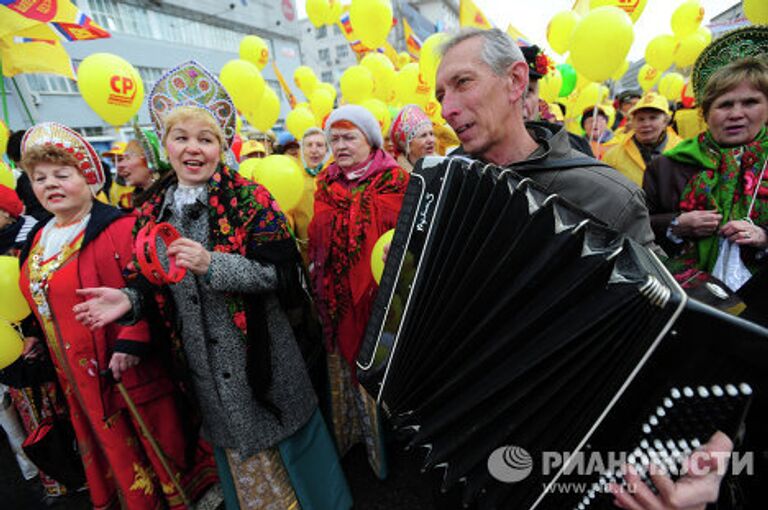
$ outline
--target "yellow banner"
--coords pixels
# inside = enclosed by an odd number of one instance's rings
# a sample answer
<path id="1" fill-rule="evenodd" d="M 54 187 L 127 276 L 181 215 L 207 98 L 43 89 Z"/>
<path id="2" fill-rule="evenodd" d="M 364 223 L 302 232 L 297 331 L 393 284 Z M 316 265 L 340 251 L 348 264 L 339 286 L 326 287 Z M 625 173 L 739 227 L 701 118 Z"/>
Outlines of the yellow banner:
<path id="1" fill-rule="evenodd" d="M 484 29 L 488 29 L 493 28 L 493 26 L 479 8 L 475 4 L 472 0 L 460 0 L 460 4 L 459 23 L 461 27 L 474 27 Z"/>

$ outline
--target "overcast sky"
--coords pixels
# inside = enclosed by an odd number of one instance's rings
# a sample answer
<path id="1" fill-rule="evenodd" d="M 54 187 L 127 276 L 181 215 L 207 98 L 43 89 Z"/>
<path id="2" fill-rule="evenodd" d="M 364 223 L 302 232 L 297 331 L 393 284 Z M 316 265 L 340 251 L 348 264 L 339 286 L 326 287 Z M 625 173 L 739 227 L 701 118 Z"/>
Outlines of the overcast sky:
<path id="1" fill-rule="evenodd" d="M 549 50 L 546 38 L 546 27 L 552 16 L 559 11 L 570 9 L 574 0 L 474 0 L 488 18 L 499 28 L 505 29 L 510 22 L 535 43 Z M 672 33 L 669 23 L 672 13 L 684 0 L 648 0 L 645 9 L 635 25 L 635 39 L 629 55 L 631 61 L 642 58 L 647 44 L 653 37 L 665 33 Z M 736 4 L 739 0 L 699 0 L 705 11 L 705 24 L 713 16 Z M 304 6 L 306 0 L 296 0 L 300 17 L 306 17 Z M 557 59 L 557 55 L 550 50 L 549 54 Z"/>

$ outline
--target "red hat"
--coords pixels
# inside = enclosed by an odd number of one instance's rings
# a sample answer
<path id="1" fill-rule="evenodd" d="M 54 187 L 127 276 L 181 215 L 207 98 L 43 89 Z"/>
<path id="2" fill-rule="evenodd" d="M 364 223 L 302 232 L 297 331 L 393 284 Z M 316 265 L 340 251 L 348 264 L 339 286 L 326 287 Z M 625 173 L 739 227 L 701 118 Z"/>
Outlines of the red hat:
<path id="1" fill-rule="evenodd" d="M 13 218 L 17 218 L 23 213 L 23 205 L 16 192 L 12 189 L 4 185 L 0 185 L 0 210 L 8 212 Z"/>

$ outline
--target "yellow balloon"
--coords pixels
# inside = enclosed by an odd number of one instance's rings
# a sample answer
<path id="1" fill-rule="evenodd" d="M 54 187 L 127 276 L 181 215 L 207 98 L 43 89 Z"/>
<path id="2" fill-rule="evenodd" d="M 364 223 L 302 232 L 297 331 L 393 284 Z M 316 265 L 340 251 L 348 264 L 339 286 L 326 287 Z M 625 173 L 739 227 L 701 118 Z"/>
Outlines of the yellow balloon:
<path id="1" fill-rule="evenodd" d="M 429 85 L 424 82 L 421 78 L 418 63 L 410 63 L 399 71 L 396 84 L 396 101 L 403 105 L 411 103 L 424 107 L 429 99 L 434 95 L 431 90 Z"/>
<path id="2" fill-rule="evenodd" d="M 305 7 L 308 19 L 315 27 L 319 27 L 329 22 L 328 20 L 330 9 L 330 5 L 328 0 L 307 0 Z"/>
<path id="3" fill-rule="evenodd" d="M 657 36 L 650 41 L 647 46 L 645 52 L 645 59 L 648 64 L 658 70 L 663 71 L 669 68 L 673 64 L 675 49 L 677 44 L 675 38 L 671 35 L 666 34 Z"/>
<path id="4" fill-rule="evenodd" d="M 252 111 L 245 111 L 244 114 L 250 124 L 260 131 L 265 132 L 272 128 L 279 117 L 281 107 L 279 98 L 272 88 L 267 86 L 264 91 L 256 109 Z"/>
<path id="5" fill-rule="evenodd" d="M 429 99 L 423 108 L 425 112 L 429 117 L 433 124 L 440 124 L 444 122 L 444 120 L 442 117 L 442 108 L 440 103 L 434 98 Z"/>
<path id="6" fill-rule="evenodd" d="M 639 69 L 637 79 L 643 91 L 646 92 L 654 86 L 661 76 L 660 72 L 646 63 Z"/>
<path id="7" fill-rule="evenodd" d="M 439 46 L 449 38 L 448 34 L 441 32 L 431 35 L 425 40 L 420 51 L 420 56 L 419 65 L 420 73 L 424 82 L 432 86 L 435 84 L 436 72 L 440 62 L 441 58 L 438 52 Z"/>
<path id="8" fill-rule="evenodd" d="M 658 89 L 659 93 L 671 101 L 676 102 L 680 101 L 682 90 L 685 84 L 685 80 L 683 76 L 675 71 L 662 76 L 658 84 Z"/>
<path id="9" fill-rule="evenodd" d="M 302 108 L 294 108 L 286 117 L 286 128 L 297 140 L 301 140 L 306 130 L 312 127 L 316 127 L 316 120 L 314 114 L 310 109 Z"/>
<path id="10" fill-rule="evenodd" d="M 259 158 L 251 157 L 239 164 L 238 173 L 242 176 L 250 180 L 254 180 L 254 175 L 256 170 L 259 166 L 263 160 L 263 158 Z"/>
<path id="11" fill-rule="evenodd" d="M 633 23 L 636 22 L 642 13 L 647 2 L 647 0 L 636 0 L 632 1 L 622 0 L 590 0 L 590 9 L 593 9 L 604 6 L 612 6 L 620 8 L 628 14 Z"/>
<path id="12" fill-rule="evenodd" d="M 0 160 L 0 185 L 2 185 L 14 189 L 16 188 L 16 179 L 13 173 L 6 163 Z"/>
<path id="13" fill-rule="evenodd" d="M 317 86 L 326 90 L 332 95 L 334 103 L 335 103 L 337 97 L 337 93 L 336 89 L 333 85 L 329 83 L 322 82 L 317 85 Z"/>
<path id="14" fill-rule="evenodd" d="M 565 54 L 569 48 L 572 35 L 575 28 L 581 18 L 575 11 L 562 11 L 555 14 L 551 19 L 548 25 L 546 34 L 547 40 L 554 51 L 561 55 Z"/>
<path id="15" fill-rule="evenodd" d="M 383 258 L 384 252 L 384 247 L 389 244 L 391 244 L 394 233 L 394 229 L 390 229 L 381 236 L 376 242 L 371 252 L 371 267 L 372 275 L 377 284 L 380 283 L 384 268 L 384 262 Z"/>
<path id="16" fill-rule="evenodd" d="M 702 35 L 706 41 L 707 46 L 711 43 L 712 39 L 712 34 L 710 30 L 706 27 L 705 26 L 701 26 L 697 29 L 696 33 Z"/>
<path id="17" fill-rule="evenodd" d="M 384 102 L 378 99 L 368 99 L 360 103 L 360 105 L 367 109 L 378 121 L 382 134 L 385 138 L 388 132 L 391 120 L 388 108 Z"/>
<path id="18" fill-rule="evenodd" d="M 549 103 L 557 101 L 562 86 L 563 80 L 560 70 L 554 68 L 539 80 L 539 95 L 545 102 Z"/>
<path id="19" fill-rule="evenodd" d="M 261 184 L 269 190 L 283 211 L 289 211 L 297 206 L 304 190 L 303 171 L 296 159 L 283 155 L 272 155 L 261 160 L 253 170 L 253 180 Z"/>
<path id="20" fill-rule="evenodd" d="M 688 0 L 684 2 L 673 12 L 671 20 L 671 27 L 673 32 L 679 40 L 690 34 L 694 33 L 699 27 L 704 17 L 704 10 L 699 1 L 700 0 Z"/>
<path id="21" fill-rule="evenodd" d="M 743 0 L 742 8 L 746 17 L 755 25 L 768 24 L 768 5 L 765 0 Z"/>
<path id="22" fill-rule="evenodd" d="M 340 79 L 340 86 L 342 95 L 347 103 L 359 103 L 371 97 L 373 93 L 374 85 L 373 75 L 369 69 L 360 65 L 354 65 L 345 70 Z"/>
<path id="23" fill-rule="evenodd" d="M 326 23 L 331 24 L 339 23 L 343 11 L 343 7 L 340 0 L 329 0 L 329 7 L 326 19 Z"/>
<path id="24" fill-rule="evenodd" d="M 350 7 L 350 22 L 356 34 L 360 39 L 363 44 L 369 48 L 375 49 L 383 46 L 386 42 L 387 36 L 392 26 L 392 6 L 390 0 L 352 0 Z"/>
<path id="25" fill-rule="evenodd" d="M 7 143 L 10 136 L 10 132 L 9 130 L 3 121 L 0 121 L 0 155 L 4 154 L 7 149 Z"/>
<path id="26" fill-rule="evenodd" d="M 570 51 L 574 68 L 592 81 L 601 82 L 611 77 L 626 59 L 634 38 L 632 21 L 626 13 L 617 7 L 606 6 L 597 8 L 587 13 L 575 28 L 571 42 Z"/>
<path id="27" fill-rule="evenodd" d="M 222 84 L 228 92 L 238 110 L 243 111 L 255 111 L 262 96 L 266 85 L 261 73 L 256 65 L 248 61 L 239 59 L 234 59 L 226 63 L 221 70 L 220 75 L 220 80 Z"/>
<path id="28" fill-rule="evenodd" d="M 698 57 L 708 45 L 707 40 L 705 35 L 697 31 L 681 39 L 675 50 L 675 63 L 678 68 L 683 68 L 693 65 Z"/>
<path id="29" fill-rule="evenodd" d="M 368 52 L 359 64 L 370 70 L 374 79 L 374 95 L 376 98 L 386 102 L 391 95 L 394 88 L 396 73 L 394 66 L 389 58 L 382 54 L 377 52 Z"/>
<path id="30" fill-rule="evenodd" d="M 334 105 L 334 97 L 326 88 L 316 87 L 311 96 L 309 101 L 311 109 L 315 116 L 321 119 L 330 113 Z"/>
<path id="31" fill-rule="evenodd" d="M 144 86 L 141 77 L 136 69 L 127 61 L 115 55 L 107 53 L 96 53 L 85 58 L 79 65 L 77 75 L 79 90 L 86 103 L 106 122 L 114 126 L 119 126 L 127 122 L 136 115 L 142 103 L 144 96 Z"/>
<path id="32" fill-rule="evenodd" d="M 620 80 L 627 72 L 629 68 L 630 64 L 629 61 L 625 60 L 624 64 L 618 68 L 618 70 L 613 74 L 611 78 L 616 81 Z"/>
<path id="33" fill-rule="evenodd" d="M 410 55 L 406 52 L 400 52 L 399 54 L 398 52 L 397 65 L 397 69 L 400 70 L 408 64 L 412 62 L 412 59 Z"/>
<path id="34" fill-rule="evenodd" d="M 15 323 L 20 321 L 26 317 L 31 311 L 26 301 L 21 292 L 19 285 L 19 259 L 9 256 L 0 256 L 0 302 L 2 302 L 2 307 L 0 307 L 0 319 Z"/>
<path id="35" fill-rule="evenodd" d="M 241 115 L 237 114 L 236 115 L 236 134 L 240 135 L 242 131 L 242 120 Z"/>
<path id="36" fill-rule="evenodd" d="M 606 89 L 598 83 L 593 82 L 587 85 L 580 91 L 575 105 L 576 113 L 580 115 L 588 108 L 592 108 L 595 104 L 599 104 L 607 97 Z"/>
<path id="37" fill-rule="evenodd" d="M 21 337 L 17 331 L 8 322 L 0 320 L 0 370 L 4 369 L 17 360 L 21 355 L 23 351 L 23 342 Z"/>
<path id="38" fill-rule="evenodd" d="M 309 97 L 319 81 L 314 72 L 309 66 L 299 66 L 294 72 L 294 81 L 298 88 L 304 93 L 305 97 Z"/>
<path id="39" fill-rule="evenodd" d="M 266 42 L 260 37 L 252 35 L 248 35 L 243 38 L 240 43 L 239 52 L 240 59 L 253 63 L 259 70 L 263 70 L 269 60 L 269 48 Z"/>

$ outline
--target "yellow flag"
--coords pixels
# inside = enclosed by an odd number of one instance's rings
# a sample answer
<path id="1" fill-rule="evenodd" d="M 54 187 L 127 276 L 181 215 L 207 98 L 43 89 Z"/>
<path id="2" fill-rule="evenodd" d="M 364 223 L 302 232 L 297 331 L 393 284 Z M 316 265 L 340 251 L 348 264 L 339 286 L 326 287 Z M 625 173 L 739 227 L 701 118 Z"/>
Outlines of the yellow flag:
<path id="1" fill-rule="evenodd" d="M 420 53 L 421 49 L 422 43 L 421 39 L 415 34 L 407 20 L 404 17 L 402 20 L 404 32 L 404 36 L 407 50 L 410 55 L 415 58 L 419 58 Z"/>
<path id="2" fill-rule="evenodd" d="M 45 73 L 58 75 L 75 80 L 70 58 L 60 41 L 42 41 L 16 42 L 11 38 L 0 39 L 0 56 L 3 66 L 3 74 L 7 77 L 12 77 L 22 73 Z"/>
<path id="3" fill-rule="evenodd" d="M 461 27 L 474 27 L 484 29 L 489 29 L 494 27 L 488 20 L 482 12 L 475 4 L 472 0 L 460 0 L 459 17 L 459 23 Z"/>

